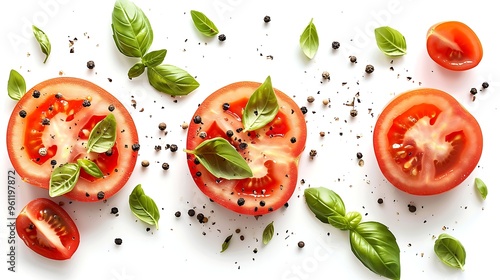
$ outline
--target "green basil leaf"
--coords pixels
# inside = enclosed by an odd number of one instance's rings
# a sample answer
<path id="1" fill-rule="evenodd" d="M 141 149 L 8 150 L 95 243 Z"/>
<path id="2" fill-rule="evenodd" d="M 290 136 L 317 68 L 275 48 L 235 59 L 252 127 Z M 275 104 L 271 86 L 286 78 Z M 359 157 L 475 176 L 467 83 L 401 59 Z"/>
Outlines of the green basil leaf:
<path id="1" fill-rule="evenodd" d="M 153 31 L 151 26 L 149 20 L 142 10 L 129 0 L 116 0 L 112 14 L 112 29 L 114 42 L 120 52 L 126 56 L 131 57 L 140 57 L 144 56 L 151 45 L 153 40 Z"/>
<path id="2" fill-rule="evenodd" d="M 133 190 L 129 197 L 129 205 L 132 212 L 137 218 L 146 223 L 155 226 L 157 230 L 159 227 L 160 212 L 154 200 L 145 194 L 141 184 L 138 184 Z"/>
<path id="3" fill-rule="evenodd" d="M 447 265 L 454 268 L 464 269 L 466 258 L 466 253 L 465 249 L 459 240 L 445 233 L 443 233 L 437 238 L 434 245 L 434 249 L 435 253 L 442 262 Z"/>
<path id="4" fill-rule="evenodd" d="M 346 219 L 348 223 L 348 226 L 350 230 L 355 230 L 360 223 L 362 219 L 361 213 L 353 211 L 355 212 L 348 212 L 346 215 Z"/>
<path id="5" fill-rule="evenodd" d="M 129 69 L 128 74 L 129 79 L 135 78 L 138 77 L 144 73 L 146 66 L 141 62 L 139 62 L 135 64 Z"/>
<path id="6" fill-rule="evenodd" d="M 157 90 L 164 93 L 175 96 L 180 95 L 186 95 L 193 91 L 199 87 L 199 83 L 188 73 L 184 70 L 172 65 L 163 64 L 155 67 L 148 67 L 147 72 L 149 83 Z"/>
<path id="7" fill-rule="evenodd" d="M 488 190 L 486 184 L 479 178 L 475 178 L 475 180 L 474 184 L 476 188 L 483 200 L 485 200 L 488 194 Z"/>
<path id="8" fill-rule="evenodd" d="M 319 47 L 319 39 L 316 28 L 313 22 L 313 18 L 304 30 L 300 37 L 300 45 L 303 52 L 309 59 L 312 59 L 315 55 Z"/>
<path id="9" fill-rule="evenodd" d="M 150 67 L 154 67 L 160 65 L 166 57 L 167 51 L 166 49 L 160 49 L 162 50 L 153 51 L 146 54 L 142 57 L 142 62 L 145 66 Z"/>
<path id="10" fill-rule="evenodd" d="M 46 62 L 51 52 L 51 44 L 48 37 L 45 33 L 45 32 L 40 29 L 36 26 L 32 24 L 33 33 L 40 46 L 42 53 L 46 55 L 46 56 L 43 62 L 44 63 Z"/>
<path id="11" fill-rule="evenodd" d="M 229 246 L 230 242 L 232 238 L 232 234 L 228 236 L 227 236 L 222 244 L 222 248 L 220 252 L 222 253 L 222 252 L 226 251 Z"/>
<path id="12" fill-rule="evenodd" d="M 376 222 L 364 222 L 359 224 L 354 230 L 350 231 L 350 241 L 351 249 L 355 256 L 369 269 L 376 274 L 392 279 L 400 279 L 401 275 L 400 258 L 400 250 L 395 237 L 389 229 L 383 224 Z"/>
<path id="13" fill-rule="evenodd" d="M 242 122 L 244 127 L 244 131 L 253 131 L 263 127 L 273 120 L 279 111 L 279 107 L 277 98 L 274 90 L 272 85 L 271 78 L 268 76 L 265 81 L 257 89 L 250 97 L 247 103 L 242 116 Z"/>
<path id="14" fill-rule="evenodd" d="M 274 235 L 274 222 L 270 222 L 265 228 L 262 235 L 262 240 L 264 245 L 267 245 L 272 239 Z"/>
<path id="15" fill-rule="evenodd" d="M 384 54 L 394 57 L 399 56 L 405 55 L 407 49 L 405 37 L 398 31 L 388 26 L 384 26 L 375 29 L 375 36 L 378 47 Z"/>
<path id="16" fill-rule="evenodd" d="M 321 222 L 325 223 L 329 223 L 328 217 L 333 216 L 337 216 L 344 217 L 346 212 L 345 211 L 345 206 L 342 199 L 333 191 L 329 189 L 322 187 L 316 188 L 309 188 L 304 191 L 306 202 L 309 208 Z"/>
<path id="17" fill-rule="evenodd" d="M 52 197 L 60 196 L 69 192 L 73 189 L 77 182 L 79 177 L 80 171 L 80 166 L 75 163 L 68 163 L 57 167 L 52 171 L 51 176 L 49 182 L 49 196 Z"/>
<path id="18" fill-rule="evenodd" d="M 105 176 L 95 162 L 92 161 L 87 159 L 78 159 L 77 162 L 80 167 L 87 173 L 95 178 L 102 178 Z"/>
<path id="19" fill-rule="evenodd" d="M 345 216 L 341 215 L 334 214 L 327 217 L 327 220 L 330 225 L 341 230 L 348 230 L 349 228 L 349 223 Z"/>
<path id="20" fill-rule="evenodd" d="M 216 137 L 209 140 L 204 141 L 196 147 L 194 151 L 186 150 L 185 152 L 193 154 L 208 171 L 216 177 L 228 179 L 241 179 L 253 177 L 253 173 L 245 160 L 227 140 L 221 137 Z"/>
<path id="21" fill-rule="evenodd" d="M 10 72 L 8 82 L 7 91 L 10 98 L 14 100 L 19 100 L 26 92 L 26 84 L 25 80 L 22 75 L 18 72 L 16 70 L 12 69 Z"/>
<path id="22" fill-rule="evenodd" d="M 204 14 L 201 12 L 195 10 L 191 10 L 191 16 L 194 24 L 198 31 L 199 31 L 204 35 L 210 37 L 212 37 L 218 34 L 219 32 L 217 28 L 213 22 Z"/>
<path id="23" fill-rule="evenodd" d="M 117 125 L 116 120 L 113 114 L 108 114 L 105 118 L 96 124 L 90 133 L 87 145 L 87 150 L 90 152 L 103 153 L 107 151 L 114 146 L 116 139 L 116 133 Z"/>

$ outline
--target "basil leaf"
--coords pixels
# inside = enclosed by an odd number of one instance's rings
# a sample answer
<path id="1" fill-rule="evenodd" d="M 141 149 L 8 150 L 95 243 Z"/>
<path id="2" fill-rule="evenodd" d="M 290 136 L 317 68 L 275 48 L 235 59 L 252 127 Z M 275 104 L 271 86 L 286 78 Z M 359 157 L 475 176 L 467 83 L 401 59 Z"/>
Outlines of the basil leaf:
<path id="1" fill-rule="evenodd" d="M 348 223 L 348 226 L 350 230 L 355 230 L 360 223 L 362 219 L 361 213 L 353 211 L 355 212 L 348 212 L 346 215 L 346 219 Z"/>
<path id="2" fill-rule="evenodd" d="M 227 236 L 222 244 L 222 248 L 220 252 L 222 253 L 222 252 L 226 251 L 229 246 L 232 236 L 232 234 L 228 236 Z"/>
<path id="3" fill-rule="evenodd" d="M 279 111 L 279 107 L 277 98 L 274 90 L 272 85 L 271 78 L 268 76 L 265 81 L 257 89 L 250 97 L 245 107 L 242 117 L 242 122 L 244 127 L 244 131 L 253 131 L 263 127 L 273 120 Z"/>
<path id="4" fill-rule="evenodd" d="M 105 176 L 95 162 L 92 161 L 87 159 L 79 159 L 78 158 L 77 163 L 84 171 L 90 175 L 95 178 L 102 178 Z"/>
<path id="5" fill-rule="evenodd" d="M 162 50 L 153 51 L 146 54 L 142 57 L 142 62 L 145 66 L 150 67 L 154 67 L 160 65 L 166 57 L 167 51 L 166 49 L 160 49 Z"/>
<path id="6" fill-rule="evenodd" d="M 143 63 L 139 62 L 135 64 L 129 69 L 128 74 L 129 79 L 135 78 L 138 77 L 144 73 L 145 69 L 146 66 Z"/>
<path id="7" fill-rule="evenodd" d="M 75 163 L 68 163 L 57 167 L 52 171 L 49 182 L 49 196 L 52 197 L 60 196 L 69 192 L 73 189 L 76 184 L 79 177 L 80 171 L 80 166 Z"/>
<path id="8" fill-rule="evenodd" d="M 46 62 L 51 52 L 51 44 L 48 37 L 45 33 L 45 32 L 40 29 L 34 25 L 32 25 L 33 33 L 40 46 L 42 53 L 46 55 L 45 59 L 44 59 L 43 63 L 47 63 Z"/>
<path id="9" fill-rule="evenodd" d="M 347 230 L 349 229 L 349 225 L 348 221 L 345 216 L 341 215 L 338 215 L 334 214 L 336 215 L 331 215 L 327 217 L 327 222 L 334 227 L 339 229 L 342 230 Z"/>
<path id="10" fill-rule="evenodd" d="M 375 29 L 375 36 L 378 47 L 383 53 L 389 56 L 393 56 L 393 57 L 405 55 L 407 47 L 405 37 L 398 31 L 388 26 L 384 26 Z"/>
<path id="11" fill-rule="evenodd" d="M 112 25 L 113 37 L 115 44 L 121 53 L 129 57 L 140 57 L 144 56 L 151 45 L 153 40 L 153 30 L 147 17 L 142 10 L 129 0 L 116 0 L 112 14 Z"/>
<path id="12" fill-rule="evenodd" d="M 340 216 L 341 217 L 345 217 L 345 206 L 341 198 L 333 191 L 329 189 L 322 187 L 316 188 L 309 188 L 304 191 L 304 195 L 308 206 L 310 209 L 321 222 L 325 223 L 329 223 L 328 218 L 331 216 L 336 217 Z"/>
<path id="13" fill-rule="evenodd" d="M 451 267 L 456 268 L 464 269 L 466 258 L 466 253 L 465 249 L 459 240 L 443 232 L 436 240 L 434 246 L 434 252 L 443 263 Z"/>
<path id="14" fill-rule="evenodd" d="M 96 124 L 90 133 L 87 145 L 87 150 L 90 152 L 103 153 L 107 151 L 114 146 L 116 139 L 116 131 L 117 127 L 116 120 L 113 114 L 108 114 L 105 118 Z"/>
<path id="15" fill-rule="evenodd" d="M 319 47 L 319 39 L 316 28 L 313 22 L 313 18 L 304 30 L 300 37 L 300 45 L 303 52 L 309 59 L 312 59 L 315 55 Z"/>
<path id="16" fill-rule="evenodd" d="M 129 205 L 131 210 L 134 215 L 142 221 L 150 225 L 154 225 L 158 230 L 159 226 L 158 224 L 160 217 L 160 213 L 158 208 L 154 200 L 145 194 L 141 184 L 138 184 L 133 190 L 129 197 Z"/>
<path id="17" fill-rule="evenodd" d="M 270 222 L 265 228 L 262 235 L 262 240 L 264 245 L 267 245 L 272 239 L 274 235 L 274 222 Z"/>
<path id="18" fill-rule="evenodd" d="M 253 177 L 253 173 L 245 160 L 227 140 L 221 137 L 216 137 L 209 140 L 204 141 L 196 147 L 194 151 L 186 150 L 185 152 L 193 154 L 208 171 L 216 177 L 228 179 L 241 179 Z"/>
<path id="19" fill-rule="evenodd" d="M 362 222 L 354 230 L 350 231 L 350 241 L 351 249 L 355 256 L 369 269 L 376 274 L 392 279 L 400 279 L 400 250 L 395 237 L 389 229 L 383 224 L 376 222 Z"/>
<path id="20" fill-rule="evenodd" d="M 10 72 L 8 82 L 7 91 L 10 98 L 14 100 L 19 100 L 26 92 L 26 84 L 25 80 L 22 75 L 18 72 L 16 70 L 12 69 Z"/>
<path id="21" fill-rule="evenodd" d="M 194 24 L 198 31 L 199 31 L 204 35 L 210 37 L 212 37 L 218 34 L 219 32 L 217 28 L 213 22 L 205 15 L 201 12 L 195 10 L 191 10 L 191 16 Z"/>
<path id="22" fill-rule="evenodd" d="M 479 178 L 475 178 L 474 184 L 477 190 L 481 196 L 483 200 L 485 200 L 488 194 L 488 190 L 486 184 Z"/>
<path id="23" fill-rule="evenodd" d="M 184 70 L 172 65 L 163 64 L 153 67 L 148 67 L 147 72 L 149 83 L 157 90 L 164 93 L 175 96 L 180 95 L 186 95 L 194 90 L 199 87 L 199 83 L 188 73 Z"/>

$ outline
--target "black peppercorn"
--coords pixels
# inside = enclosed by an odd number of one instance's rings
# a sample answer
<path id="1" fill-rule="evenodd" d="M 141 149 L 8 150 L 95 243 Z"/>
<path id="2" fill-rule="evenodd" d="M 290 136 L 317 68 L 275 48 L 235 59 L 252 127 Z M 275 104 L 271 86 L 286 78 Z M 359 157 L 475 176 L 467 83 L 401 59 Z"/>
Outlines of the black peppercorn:
<path id="1" fill-rule="evenodd" d="M 374 72 L 374 66 L 369 64 L 367 66 L 366 64 L 365 71 L 366 73 L 370 74 Z"/>
<path id="2" fill-rule="evenodd" d="M 413 205 L 409 204 L 408 206 L 409 212 L 413 213 L 416 212 L 417 209 L 415 205 Z"/>
<path id="3" fill-rule="evenodd" d="M 486 89 L 487 88 L 489 87 L 489 83 L 487 82 L 483 82 L 482 84 L 482 88 Z"/>
<path id="4" fill-rule="evenodd" d="M 53 167 L 54 166 L 57 164 L 57 161 L 55 160 L 51 160 L 50 163 Z"/>
<path id="5" fill-rule="evenodd" d="M 108 106 L 108 110 L 112 112 L 113 110 L 114 112 L 115 106 L 112 104 Z"/>
<path id="6" fill-rule="evenodd" d="M 302 113 L 305 114 L 309 111 L 308 110 L 307 107 L 304 106 L 300 108 Z"/>
<path id="7" fill-rule="evenodd" d="M 222 108 L 224 111 L 228 110 L 230 108 L 230 104 L 228 103 L 223 103 Z"/>
<path id="8" fill-rule="evenodd" d="M 50 125 L 50 120 L 51 119 L 46 118 L 42 119 L 42 125 Z"/>
<path id="9" fill-rule="evenodd" d="M 113 214 L 117 214 L 118 212 L 118 208 L 116 207 L 112 207 L 111 210 L 111 212 L 109 213 Z"/>
<path id="10" fill-rule="evenodd" d="M 299 241 L 298 243 L 298 247 L 301 248 L 302 248 L 306 245 L 305 244 L 303 241 Z"/>
<path id="11" fill-rule="evenodd" d="M 201 177 L 202 173 L 199 171 L 197 171 L 196 174 L 197 177 Z"/>
<path id="12" fill-rule="evenodd" d="M 297 140 L 296 137 L 291 137 L 290 142 L 292 143 L 296 143 Z"/>
<path id="13" fill-rule="evenodd" d="M 357 61 L 357 60 L 356 56 L 349 56 L 350 62 L 352 63 L 356 63 Z"/>
<path id="14" fill-rule="evenodd" d="M 332 49 L 336 50 L 339 49 L 340 45 L 341 44 L 337 41 L 333 41 L 332 44 Z"/>
<path id="15" fill-rule="evenodd" d="M 198 213 L 196 219 L 197 217 L 197 219 L 201 224 L 203 222 L 204 218 L 204 214 L 202 213 Z"/>
<path id="16" fill-rule="evenodd" d="M 188 211 L 188 215 L 192 217 L 193 216 L 195 215 L 195 210 L 193 209 L 189 209 Z"/>
<path id="17" fill-rule="evenodd" d="M 32 94 L 33 97 L 35 98 L 39 98 L 41 94 L 38 90 L 34 90 Z"/>
<path id="18" fill-rule="evenodd" d="M 382 198 L 378 198 L 377 202 L 379 203 L 377 204 L 382 204 L 383 203 L 383 199 Z"/>
<path id="19" fill-rule="evenodd" d="M 167 163 L 163 163 L 162 166 L 163 171 L 164 170 L 168 170 L 169 168 L 169 164 Z"/>
<path id="20" fill-rule="evenodd" d="M 246 149 L 248 146 L 248 144 L 244 142 L 243 142 L 239 144 L 239 149 L 242 150 Z"/>
<path id="21" fill-rule="evenodd" d="M 263 20 L 264 20 L 265 23 L 267 23 L 271 21 L 271 20 L 270 16 L 266 15 Z"/>
<path id="22" fill-rule="evenodd" d="M 122 240 L 121 238 L 115 238 L 114 242 L 115 242 L 116 245 L 121 245 L 123 241 Z"/>
<path id="23" fill-rule="evenodd" d="M 471 88 L 470 91 L 471 94 L 473 95 L 477 94 L 477 89 L 475 88 Z"/>
<path id="24" fill-rule="evenodd" d="M 132 145 L 132 150 L 134 151 L 138 151 L 140 148 L 140 144 L 136 143 Z"/>
<path id="25" fill-rule="evenodd" d="M 102 191 L 99 191 L 97 194 L 97 198 L 100 200 L 104 199 L 105 195 L 106 194 Z"/>
<path id="26" fill-rule="evenodd" d="M 228 137 L 232 137 L 234 134 L 232 130 L 228 130 L 227 129 L 226 134 Z"/>
<path id="27" fill-rule="evenodd" d="M 178 146 L 175 144 L 171 144 L 170 147 L 170 151 L 172 152 L 176 152 L 178 150 Z"/>
<path id="28" fill-rule="evenodd" d="M 87 67 L 88 69 L 92 69 L 96 66 L 95 65 L 94 61 L 91 60 L 87 62 Z"/>
<path id="29" fill-rule="evenodd" d="M 91 102 L 87 99 L 85 99 L 82 104 L 83 107 L 87 107 L 91 106 Z"/>
<path id="30" fill-rule="evenodd" d="M 166 129 L 167 125 L 163 122 L 161 122 L 158 126 L 158 128 L 162 131 Z"/>
<path id="31" fill-rule="evenodd" d="M 221 41 L 221 42 L 226 40 L 226 35 L 224 34 L 220 34 L 218 37 L 219 41 Z"/>
<path id="32" fill-rule="evenodd" d="M 19 110 L 19 115 L 21 118 L 25 118 L 27 116 L 27 112 L 25 110 L 21 110 L 20 112 Z"/>
<path id="33" fill-rule="evenodd" d="M 181 212 L 180 211 L 176 211 L 174 215 L 176 216 L 174 217 L 180 217 L 181 216 Z"/>
<path id="34" fill-rule="evenodd" d="M 201 116 L 198 115 L 193 118 L 193 122 L 196 124 L 198 124 L 202 123 L 202 119 Z"/>
<path id="35" fill-rule="evenodd" d="M 358 153 L 356 155 L 358 159 L 361 159 L 363 156 L 364 155 L 360 152 L 356 152 Z"/>
<path id="36" fill-rule="evenodd" d="M 243 198 L 239 198 L 237 201 L 238 206 L 243 206 L 245 203 L 245 199 Z"/>

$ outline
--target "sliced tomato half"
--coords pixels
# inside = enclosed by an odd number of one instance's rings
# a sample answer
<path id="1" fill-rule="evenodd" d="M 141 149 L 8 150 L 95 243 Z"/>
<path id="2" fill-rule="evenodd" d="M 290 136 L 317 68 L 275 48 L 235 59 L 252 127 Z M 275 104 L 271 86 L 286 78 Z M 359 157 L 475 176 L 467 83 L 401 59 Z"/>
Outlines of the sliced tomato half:
<path id="1" fill-rule="evenodd" d="M 442 193 L 454 188 L 465 180 L 476 167 L 482 154 L 483 138 L 480 126 L 476 119 L 455 99 L 448 93 L 435 89 L 425 88 L 410 91 L 400 94 L 387 105 L 380 115 L 375 125 L 373 138 L 374 150 L 378 164 L 384 176 L 396 187 L 405 192 L 417 195 L 432 195 Z"/>
<path id="2" fill-rule="evenodd" d="M 261 84 L 256 82 L 238 82 L 226 86 L 214 92 L 201 103 L 194 114 L 187 135 L 187 150 L 193 150 L 203 141 L 216 137 L 223 137 L 232 144 L 248 163 L 254 174 L 253 178 L 228 180 L 215 177 L 197 161 L 194 155 L 187 153 L 187 161 L 190 172 L 198 188 L 212 200 L 229 209 L 238 213 L 250 215 L 263 215 L 278 209 L 286 203 L 294 192 L 297 183 L 299 158 L 305 147 L 307 132 L 305 118 L 297 104 L 288 96 L 275 88 L 279 106 L 279 111 L 276 117 L 263 128 L 250 132 L 243 132 L 242 113 L 250 97 Z"/>
<path id="3" fill-rule="evenodd" d="M 48 189 L 52 170 L 62 164 L 75 162 L 82 157 L 94 161 L 104 174 L 104 178 L 97 179 L 82 171 L 75 187 L 65 196 L 80 201 L 95 201 L 112 196 L 122 188 L 128 180 L 135 166 L 139 147 L 137 131 L 133 120 L 129 113 L 119 100 L 102 88 L 88 81 L 76 78 L 62 77 L 44 81 L 31 89 L 18 101 L 10 117 L 7 130 L 7 144 L 8 154 L 13 166 L 22 179 L 32 185 Z M 114 114 L 117 124 L 117 136 L 115 144 L 108 152 L 104 153 L 87 152 L 86 143 L 93 127 L 110 113 Z"/>

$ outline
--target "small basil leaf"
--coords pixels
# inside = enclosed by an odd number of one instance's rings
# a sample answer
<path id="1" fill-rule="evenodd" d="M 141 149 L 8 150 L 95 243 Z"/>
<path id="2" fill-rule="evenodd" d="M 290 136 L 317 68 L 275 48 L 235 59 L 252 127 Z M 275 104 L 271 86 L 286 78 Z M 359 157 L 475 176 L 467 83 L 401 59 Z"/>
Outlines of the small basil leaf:
<path id="1" fill-rule="evenodd" d="M 384 26 L 375 29 L 375 36 L 378 47 L 383 53 L 389 56 L 393 56 L 393 57 L 405 55 L 407 47 L 405 37 L 398 31 L 388 26 Z"/>
<path id="2" fill-rule="evenodd" d="M 154 67 L 160 65 L 166 57 L 167 51 L 166 49 L 160 49 L 162 50 L 153 51 L 146 54 L 142 57 L 142 63 L 147 67 Z"/>
<path id="3" fill-rule="evenodd" d="M 486 184 L 479 178 L 475 178 L 474 184 L 476 188 L 483 200 L 485 200 L 488 194 L 488 190 Z"/>
<path id="4" fill-rule="evenodd" d="M 108 114 L 105 118 L 96 124 L 90 133 L 87 145 L 87 150 L 90 152 L 103 153 L 107 151 L 114 146 L 116 139 L 116 126 L 117 128 L 116 120 L 113 114 Z"/>
<path id="5" fill-rule="evenodd" d="M 245 160 L 227 140 L 221 137 L 216 137 L 209 140 L 204 141 L 196 147 L 194 151 L 185 150 L 188 153 L 194 154 L 203 166 L 212 174 L 217 178 L 234 179 L 241 179 L 253 177 L 253 173 Z"/>
<path id="6" fill-rule="evenodd" d="M 346 215 L 346 219 L 348 223 L 349 229 L 350 230 L 355 230 L 361 221 L 362 219 L 361 213 L 353 211 L 355 212 L 348 212 Z"/>
<path id="7" fill-rule="evenodd" d="M 348 221 L 345 216 L 334 214 L 336 215 L 331 215 L 327 217 L 327 220 L 330 225 L 341 230 L 347 230 L 349 229 L 349 225 Z"/>
<path id="8" fill-rule="evenodd" d="M 128 74 L 129 79 L 135 78 L 138 77 L 143 74 L 145 70 L 145 66 L 143 63 L 139 62 L 135 64 L 129 69 Z"/>
<path id="9" fill-rule="evenodd" d="M 79 177 L 80 171 L 80 166 L 75 163 L 69 163 L 56 167 L 52 172 L 50 177 L 49 186 L 49 196 L 52 197 L 60 196 L 69 192 L 73 189 L 77 182 Z"/>
<path id="10" fill-rule="evenodd" d="M 45 33 L 45 32 L 40 29 L 34 25 L 32 26 L 33 32 L 33 33 L 40 46 L 42 53 L 46 55 L 46 56 L 43 62 L 44 63 L 46 62 L 51 52 L 51 44 L 48 37 Z"/>
<path id="11" fill-rule="evenodd" d="M 95 178 L 102 178 L 105 176 L 95 162 L 92 161 L 87 159 L 78 159 L 77 162 L 78 165 L 87 173 Z"/>
<path id="12" fill-rule="evenodd" d="M 148 67 L 147 72 L 149 83 L 157 90 L 164 93 L 175 96 L 180 95 L 186 95 L 193 91 L 199 87 L 199 83 L 188 73 L 184 70 L 172 65 L 163 64 L 155 67 Z"/>
<path id="13" fill-rule="evenodd" d="M 222 247 L 220 252 L 222 253 L 223 252 L 227 250 L 229 246 L 230 242 L 232 238 L 232 234 L 228 236 L 227 236 L 222 244 L 222 246 L 220 247 Z"/>
<path id="14" fill-rule="evenodd" d="M 300 45 L 303 52 L 309 59 L 312 59 L 315 55 L 319 47 L 319 39 L 316 28 L 313 22 L 313 18 L 304 30 L 300 37 Z"/>
<path id="15" fill-rule="evenodd" d="M 268 76 L 265 81 L 257 89 L 250 97 L 247 103 L 242 116 L 242 122 L 244 127 L 244 131 L 253 131 L 263 127 L 273 120 L 279 111 L 279 107 L 277 98 L 274 90 L 272 85 L 271 78 Z"/>
<path id="16" fill-rule="evenodd" d="M 157 230 L 159 227 L 160 212 L 154 200 L 145 194 L 143 188 L 139 183 L 133 190 L 129 197 L 129 205 L 132 212 L 137 218 L 146 223 L 155 226 Z"/>
<path id="17" fill-rule="evenodd" d="M 270 222 L 265 228 L 262 235 L 262 240 L 264 245 L 267 245 L 272 239 L 274 235 L 274 222 Z"/>
<path id="18" fill-rule="evenodd" d="M 149 20 L 142 10 L 129 0 L 116 0 L 112 14 L 112 25 L 113 37 L 115 44 L 121 53 L 129 57 L 140 57 L 144 56 L 151 45 L 153 40 L 153 32 Z"/>
<path id="19" fill-rule="evenodd" d="M 210 37 L 212 37 L 218 34 L 219 32 L 217 28 L 213 22 L 204 14 L 201 12 L 195 10 L 191 10 L 191 16 L 194 24 L 198 31 L 199 31 L 204 35 Z"/>
<path id="20" fill-rule="evenodd" d="M 345 216 L 345 206 L 341 198 L 333 191 L 329 189 L 322 187 L 316 188 L 309 188 L 304 191 L 304 195 L 308 206 L 310 209 L 321 222 L 325 223 L 329 223 L 328 218 L 330 216 Z"/>
<path id="21" fill-rule="evenodd" d="M 26 92 L 26 84 L 25 80 L 22 75 L 18 72 L 16 70 L 12 69 L 10 72 L 8 81 L 8 85 L 7 89 L 9 97 L 14 100 L 19 100 Z"/>
<path id="22" fill-rule="evenodd" d="M 464 269 L 466 258 L 466 253 L 465 249 L 459 240 L 443 232 L 436 240 L 434 246 L 434 251 L 438 258 L 445 264 L 451 267 L 455 268 Z"/>
<path id="23" fill-rule="evenodd" d="M 359 224 L 355 229 L 350 231 L 350 241 L 351 249 L 355 256 L 369 269 L 376 274 L 392 279 L 400 279 L 401 274 L 400 259 L 400 250 L 395 237 L 389 229 L 383 224 L 376 222 L 364 222 Z"/>

